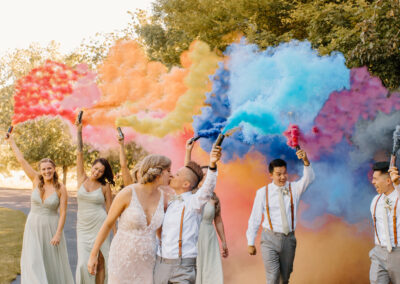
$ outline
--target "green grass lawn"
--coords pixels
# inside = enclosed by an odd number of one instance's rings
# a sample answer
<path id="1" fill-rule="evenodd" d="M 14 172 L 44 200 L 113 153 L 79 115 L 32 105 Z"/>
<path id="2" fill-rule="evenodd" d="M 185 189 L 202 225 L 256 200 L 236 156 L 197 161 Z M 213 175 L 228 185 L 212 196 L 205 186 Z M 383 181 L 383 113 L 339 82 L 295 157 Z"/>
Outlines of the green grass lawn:
<path id="1" fill-rule="evenodd" d="M 16 275 L 20 273 L 20 260 L 24 227 L 26 216 L 23 212 L 6 208 L 0 207 L 0 284 L 7 284 L 15 279 Z"/>

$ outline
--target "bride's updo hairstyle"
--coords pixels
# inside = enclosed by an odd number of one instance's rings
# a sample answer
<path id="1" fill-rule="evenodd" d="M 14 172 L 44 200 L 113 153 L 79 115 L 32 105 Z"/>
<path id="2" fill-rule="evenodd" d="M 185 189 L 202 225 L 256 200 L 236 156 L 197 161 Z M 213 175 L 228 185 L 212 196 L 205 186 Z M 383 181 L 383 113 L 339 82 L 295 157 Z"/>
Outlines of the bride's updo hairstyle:
<path id="1" fill-rule="evenodd" d="M 170 168 L 171 164 L 171 160 L 165 156 L 161 155 L 152 154 L 147 156 L 140 162 L 139 175 L 139 182 L 142 184 L 150 183 L 155 181 L 161 174 L 163 170 Z"/>

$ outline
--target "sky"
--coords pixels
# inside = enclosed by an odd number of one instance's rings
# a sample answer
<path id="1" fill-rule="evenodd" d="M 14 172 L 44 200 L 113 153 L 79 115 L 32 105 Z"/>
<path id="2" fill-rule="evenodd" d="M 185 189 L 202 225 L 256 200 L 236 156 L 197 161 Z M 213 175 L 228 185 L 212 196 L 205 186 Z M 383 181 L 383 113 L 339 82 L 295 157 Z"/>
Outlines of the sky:
<path id="1" fill-rule="evenodd" d="M 9 50 L 28 47 L 30 43 L 37 42 L 44 46 L 53 40 L 59 43 L 62 52 L 71 51 L 79 45 L 83 39 L 93 36 L 98 32 L 111 32 L 115 30 L 124 28 L 130 20 L 130 16 L 126 11 L 134 11 L 139 8 L 148 10 L 152 9 L 150 4 L 154 0 L 56 0 L 0 0 L 0 56 Z"/>

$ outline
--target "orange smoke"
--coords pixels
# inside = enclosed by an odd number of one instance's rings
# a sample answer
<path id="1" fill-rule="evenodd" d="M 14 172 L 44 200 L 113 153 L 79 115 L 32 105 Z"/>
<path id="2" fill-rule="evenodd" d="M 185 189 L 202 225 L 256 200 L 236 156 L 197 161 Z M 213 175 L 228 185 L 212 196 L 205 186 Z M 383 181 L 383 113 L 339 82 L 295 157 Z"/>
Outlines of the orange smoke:
<path id="1" fill-rule="evenodd" d="M 359 224 L 349 225 L 342 219 L 329 215 L 319 217 L 306 227 L 304 222 L 300 221 L 296 229 L 297 247 L 294 268 L 291 278 L 291 283 L 304 284 L 368 283 L 370 261 L 367 252 L 374 246 L 373 242 L 372 225 L 367 220 Z M 219 164 L 219 173 L 216 192 L 220 198 L 222 213 L 230 255 L 227 259 L 223 260 L 225 282 L 231 284 L 251 283 L 252 284 L 265 283 L 265 272 L 261 256 L 260 243 L 260 231 L 256 240 L 257 256 L 251 256 L 247 255 L 247 243 L 246 236 L 247 224 L 255 196 L 256 190 L 270 182 L 267 172 L 267 164 L 263 156 L 254 153 L 247 155 L 245 159 L 226 164 Z M 193 155 L 195 160 L 205 163 L 208 156 L 201 150 L 196 148 Z M 313 205 L 301 203 L 299 214 L 308 207 Z"/>
<path id="2" fill-rule="evenodd" d="M 187 65 L 186 54 L 182 55 L 181 60 L 184 68 L 180 68 L 174 67 L 169 71 L 162 63 L 158 62 L 149 61 L 143 50 L 137 42 L 133 41 L 120 41 L 112 48 L 104 62 L 98 69 L 102 94 L 101 101 L 85 113 L 86 122 L 92 125 L 106 124 L 114 126 L 116 117 L 123 115 L 128 115 L 142 111 L 163 111 L 167 112 L 173 109 L 179 97 L 187 91 L 187 88 L 183 82 L 188 73 Z"/>

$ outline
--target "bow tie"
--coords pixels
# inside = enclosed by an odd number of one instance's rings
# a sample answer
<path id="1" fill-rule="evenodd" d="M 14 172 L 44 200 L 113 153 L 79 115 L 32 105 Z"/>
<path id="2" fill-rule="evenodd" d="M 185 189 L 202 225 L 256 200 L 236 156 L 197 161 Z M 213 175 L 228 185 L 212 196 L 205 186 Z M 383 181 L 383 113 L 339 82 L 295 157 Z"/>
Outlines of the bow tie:
<path id="1" fill-rule="evenodd" d="M 170 202 L 172 202 L 176 200 L 181 201 L 183 201 L 183 199 L 181 195 L 175 195 L 177 194 L 173 195 L 170 197 Z"/>
<path id="2" fill-rule="evenodd" d="M 289 191 L 287 187 L 279 187 L 278 190 L 282 191 L 283 196 L 284 195 L 288 195 Z"/>

